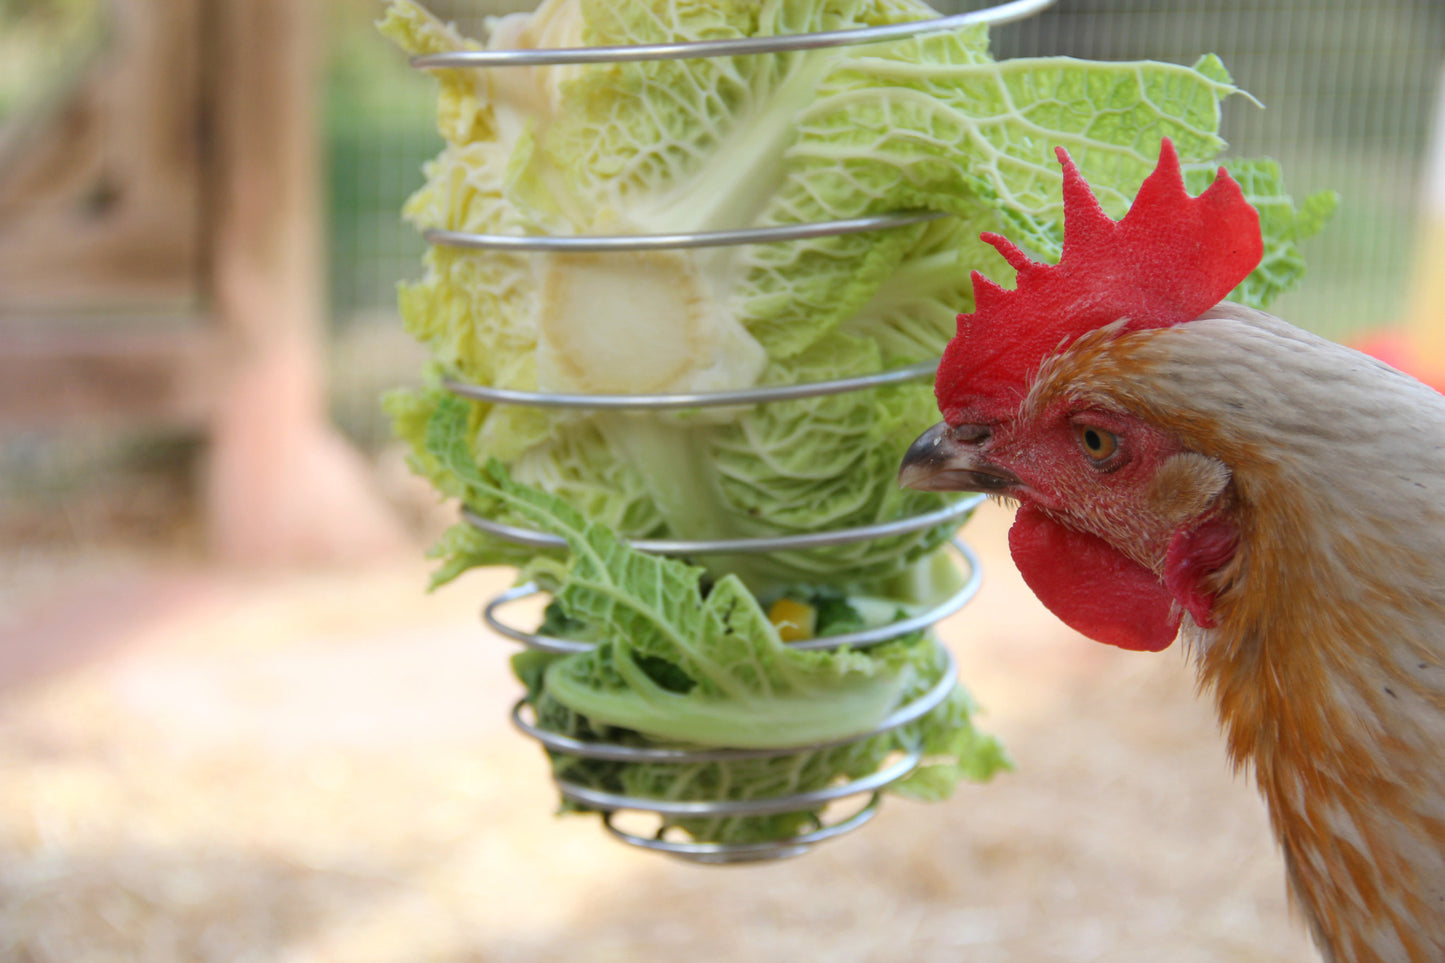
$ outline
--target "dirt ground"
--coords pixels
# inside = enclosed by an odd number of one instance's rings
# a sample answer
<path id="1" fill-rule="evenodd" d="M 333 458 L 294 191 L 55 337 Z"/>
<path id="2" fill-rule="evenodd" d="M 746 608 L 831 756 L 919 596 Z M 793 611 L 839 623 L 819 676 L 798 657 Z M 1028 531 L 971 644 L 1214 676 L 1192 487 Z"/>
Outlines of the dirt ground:
<path id="1" fill-rule="evenodd" d="M 1060 627 L 1027 593 L 1006 558 L 1003 510 L 990 507 L 965 530 L 986 560 L 983 594 L 943 627 L 966 680 L 1016 759 L 1018 771 L 932 806 L 891 799 L 873 824 L 795 861 L 743 868 L 700 868 L 616 844 L 590 818 L 557 818 L 541 752 L 506 722 L 517 688 L 506 672 L 507 643 L 483 629 L 476 610 L 509 573 L 481 572 L 436 595 L 423 594 L 425 566 L 414 558 L 360 572 L 249 576 L 198 570 L 167 556 L 12 556 L 0 579 L 0 743 L 0 959 L 22 963 L 281 961 L 288 963 L 751 961 L 1061 963 L 1065 961 L 1305 961 L 1317 959 L 1289 913 L 1280 864 L 1252 786 L 1229 772 L 1209 706 L 1198 700 L 1182 654 L 1130 655 L 1086 642 Z"/>

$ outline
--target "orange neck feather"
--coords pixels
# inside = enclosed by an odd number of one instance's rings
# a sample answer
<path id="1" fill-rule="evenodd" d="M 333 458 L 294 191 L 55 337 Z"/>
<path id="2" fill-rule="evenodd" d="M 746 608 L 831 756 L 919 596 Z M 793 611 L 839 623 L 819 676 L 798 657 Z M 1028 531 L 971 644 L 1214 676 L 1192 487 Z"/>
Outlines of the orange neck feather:
<path id="1" fill-rule="evenodd" d="M 1233 764 L 1253 769 L 1287 862 L 1293 889 L 1329 961 L 1445 960 L 1445 399 L 1416 382 L 1264 314 L 1221 304 L 1217 314 L 1171 329 L 1142 332 L 1103 331 L 1082 339 L 1042 369 L 1028 400 L 1036 405 L 1061 394 L 1131 412 L 1231 469 L 1227 506 L 1240 534 L 1236 556 L 1213 577 L 1215 629 L 1185 629 L 1197 655 L 1201 687 L 1213 693 Z"/>
<path id="2" fill-rule="evenodd" d="M 1431 854 L 1435 864 L 1445 852 L 1445 831 L 1439 777 L 1419 781 L 1421 763 L 1439 769 L 1441 745 L 1412 737 L 1409 706 L 1444 713 L 1439 690 L 1425 686 L 1396 647 L 1409 647 L 1410 626 L 1395 623 L 1394 614 L 1415 601 L 1390 597 L 1399 590 L 1384 582 L 1359 584 L 1365 566 L 1300 565 L 1300 559 L 1339 556 L 1339 546 L 1312 542 L 1320 536 L 1318 520 L 1300 516 L 1308 509 L 1259 466 L 1236 466 L 1236 481 L 1253 482 L 1259 499 L 1248 507 L 1242 550 L 1219 580 L 1239 590 L 1222 592 L 1217 610 L 1220 627 L 1197 641 L 1201 687 L 1212 691 L 1233 763 L 1240 769 L 1251 763 L 1282 847 L 1294 889 L 1321 943 L 1343 959 L 1435 959 L 1445 948 L 1445 894 L 1436 894 L 1412 864 L 1411 850 Z M 1386 557 L 1389 545 L 1355 545 L 1363 559 Z M 1402 946 L 1407 955 L 1392 957 L 1384 948 Z"/>

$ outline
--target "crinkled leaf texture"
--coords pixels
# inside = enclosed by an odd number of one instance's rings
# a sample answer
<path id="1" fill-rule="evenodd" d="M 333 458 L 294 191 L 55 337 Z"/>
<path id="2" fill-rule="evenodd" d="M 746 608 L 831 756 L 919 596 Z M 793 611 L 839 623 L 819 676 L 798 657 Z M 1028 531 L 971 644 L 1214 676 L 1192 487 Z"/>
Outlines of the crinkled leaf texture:
<path id="1" fill-rule="evenodd" d="M 519 676 L 526 682 L 540 725 L 570 736 L 640 745 L 691 745 L 778 749 L 865 734 L 890 712 L 934 686 L 944 665 L 935 641 L 919 634 L 865 651 L 800 651 L 784 645 L 751 594 L 731 575 L 708 584 L 703 569 L 631 550 L 606 528 L 588 520 L 555 497 L 513 482 L 497 461 L 473 479 L 519 517 L 567 540 L 568 559 L 540 558 L 526 573 L 551 591 L 564 629 L 596 643 L 590 652 L 562 657 L 527 652 L 514 660 Z M 644 765 L 597 761 L 554 753 L 554 765 L 560 777 L 594 788 L 654 798 L 740 800 L 810 791 L 873 772 L 896 750 L 920 747 L 926 762 L 894 789 L 924 800 L 946 797 L 960 778 L 986 780 L 1008 763 L 996 741 L 972 728 L 969 698 L 958 688 L 949 699 L 917 723 L 847 745 L 768 758 L 693 764 Z M 733 842 L 778 838 L 804 830 L 817 813 L 798 812 L 766 817 L 679 821 L 696 840 Z"/>
<path id="2" fill-rule="evenodd" d="M 404 213 L 418 227 L 501 234 L 660 233 L 801 223 L 920 208 L 953 216 L 904 228 L 792 242 L 652 253 L 543 255 L 431 248 L 422 280 L 401 286 L 401 307 L 408 329 L 429 345 L 444 374 L 510 389 L 648 392 L 712 390 L 846 377 L 936 358 L 972 302 L 971 269 L 1001 280 L 1010 269 L 977 234 L 1000 229 L 1045 258 L 1056 258 L 1062 236 L 1057 144 L 1068 148 L 1106 207 L 1117 216 L 1154 164 L 1161 137 L 1171 137 L 1184 161 L 1202 165 L 1218 153 L 1220 102 L 1235 90 L 1219 60 L 1208 56 L 1192 67 L 1158 63 L 1096 63 L 1060 58 L 992 61 L 984 29 L 886 43 L 767 56 L 439 73 L 439 127 L 448 142 Z M 553 493 L 630 537 L 714 538 L 788 534 L 891 521 L 943 506 L 943 496 L 897 489 L 896 467 L 908 442 L 938 417 L 927 379 L 912 384 L 785 403 L 657 416 L 552 411 L 472 403 L 465 438 L 475 462 L 499 457 L 521 481 Z M 496 20 L 488 44 L 497 47 L 621 44 L 742 37 L 902 22 L 936 15 L 917 0 L 547 0 L 534 12 Z M 939 594 L 926 559 L 953 527 L 942 527 L 853 547 L 705 560 L 714 573 L 736 573 L 757 593 L 788 583 L 824 583 L 917 600 Z M 1270 255 L 1238 295 L 1260 305 L 1299 277 L 1297 241 L 1320 224 L 1318 201 L 1297 214 L 1269 164 L 1244 161 L 1247 193 L 1262 209 Z M 417 469 L 485 515 L 494 510 L 487 498 L 455 483 L 426 449 L 426 411 L 440 414 L 434 389 L 394 403 L 398 433 L 414 444 Z M 419 54 L 475 46 L 407 0 L 394 0 L 381 27 L 407 51 Z M 460 529 L 444 540 L 442 580 L 472 565 L 516 562 L 516 550 L 489 537 Z"/>
<path id="3" fill-rule="evenodd" d="M 641 732 L 654 738 L 723 747 L 770 748 L 846 738 L 872 728 L 895 707 L 915 668 L 891 650 L 880 659 L 860 652 L 827 653 L 786 647 L 758 603 L 735 576 L 727 575 L 703 588 L 705 570 L 682 562 L 639 552 L 627 547 L 609 529 L 592 523 L 553 496 L 518 485 L 500 475 L 494 479 L 503 502 L 535 526 L 566 538 L 569 554 L 565 564 L 549 559 L 534 560 L 525 573 L 551 591 L 564 614 L 604 640 L 589 653 L 557 662 L 546 674 L 546 687 L 561 703 L 593 720 Z M 662 662 L 669 666 L 661 682 L 655 677 Z"/>

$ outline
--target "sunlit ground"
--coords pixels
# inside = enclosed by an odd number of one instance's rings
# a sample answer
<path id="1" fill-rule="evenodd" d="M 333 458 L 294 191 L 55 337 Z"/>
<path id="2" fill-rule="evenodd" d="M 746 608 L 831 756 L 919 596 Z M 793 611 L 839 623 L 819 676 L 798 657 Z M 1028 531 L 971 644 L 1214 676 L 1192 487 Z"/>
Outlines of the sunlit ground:
<path id="1" fill-rule="evenodd" d="M 698 868 L 616 844 L 590 819 L 557 817 L 541 753 L 505 721 L 517 688 L 506 672 L 509 644 L 485 632 L 475 613 L 507 573 L 484 572 L 427 597 L 420 560 L 353 574 L 247 577 L 191 570 L 170 560 L 111 557 L 14 563 L 0 633 L 8 673 L 31 680 L 0 693 L 0 958 L 9 961 L 339 961 L 763 961 L 1230 961 L 1301 961 L 1315 958 L 1288 913 L 1280 865 L 1251 785 L 1230 775 L 1208 706 L 1197 700 L 1183 656 L 1118 653 L 1071 636 L 1038 607 L 1006 561 L 1004 512 L 989 508 L 968 530 L 988 563 L 982 596 L 944 627 L 970 685 L 1018 762 L 1018 771 L 934 806 L 891 800 L 871 825 L 793 862 L 750 868 Z"/>

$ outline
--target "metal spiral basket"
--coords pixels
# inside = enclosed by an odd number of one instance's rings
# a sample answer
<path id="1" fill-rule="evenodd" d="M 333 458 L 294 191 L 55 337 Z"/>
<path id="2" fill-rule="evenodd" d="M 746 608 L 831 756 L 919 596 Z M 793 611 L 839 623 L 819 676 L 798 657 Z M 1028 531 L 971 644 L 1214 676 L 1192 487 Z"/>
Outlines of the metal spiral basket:
<path id="1" fill-rule="evenodd" d="M 745 800 L 664 799 L 608 793 L 556 777 L 558 792 L 577 807 L 600 812 L 607 830 L 629 844 L 704 864 L 742 863 L 791 857 L 864 824 L 877 813 L 885 788 L 909 775 L 924 760 L 917 745 L 892 753 L 875 772 L 811 792 Z M 1051 5 L 1055 0 L 1014 0 L 990 8 L 926 20 L 829 32 L 710 41 L 585 48 L 459 51 L 412 58 L 412 66 L 422 70 L 601 63 L 769 54 L 881 42 L 1026 18 Z M 525 236 L 474 234 L 432 228 L 423 234 L 428 243 L 487 251 L 570 252 L 633 252 L 778 242 L 895 228 L 946 216 L 932 211 L 905 211 L 871 217 L 753 229 L 653 235 Z M 943 704 L 957 685 L 955 666 L 945 647 L 936 644 L 941 664 L 938 680 L 868 731 L 834 742 L 765 749 L 729 749 L 639 746 L 576 739 L 546 730 L 531 715 L 525 698 L 513 705 L 512 718 L 516 727 L 556 755 L 629 763 L 698 764 L 779 757 L 849 745 L 898 731 Z M 604 395 L 525 392 L 447 381 L 444 387 L 457 396 L 496 404 L 568 409 L 658 411 L 761 404 L 863 390 L 932 377 L 936 360 L 854 378 L 702 394 Z M 633 540 L 634 549 L 670 556 L 731 555 L 813 549 L 869 541 L 959 522 L 983 500 L 974 495 L 930 513 L 881 524 L 784 536 L 719 540 Z M 978 560 L 969 547 L 955 538 L 950 544 L 964 584 L 951 597 L 929 609 L 882 626 L 791 643 L 801 649 L 864 648 L 922 631 L 967 605 L 981 584 Z M 818 812 L 812 831 L 766 842 L 720 843 L 668 838 L 668 820 L 765 816 L 797 812 Z M 484 620 L 495 632 L 539 651 L 564 654 L 588 650 L 591 644 L 520 629 L 502 617 L 508 607 L 542 593 L 536 585 L 525 584 L 501 594 L 485 605 Z M 548 550 L 566 545 L 560 537 L 493 521 L 464 509 L 466 522 L 516 544 Z M 662 828 L 649 836 L 627 829 L 620 817 L 640 812 L 662 819 Z M 845 813 L 830 816 L 840 802 Z"/>

